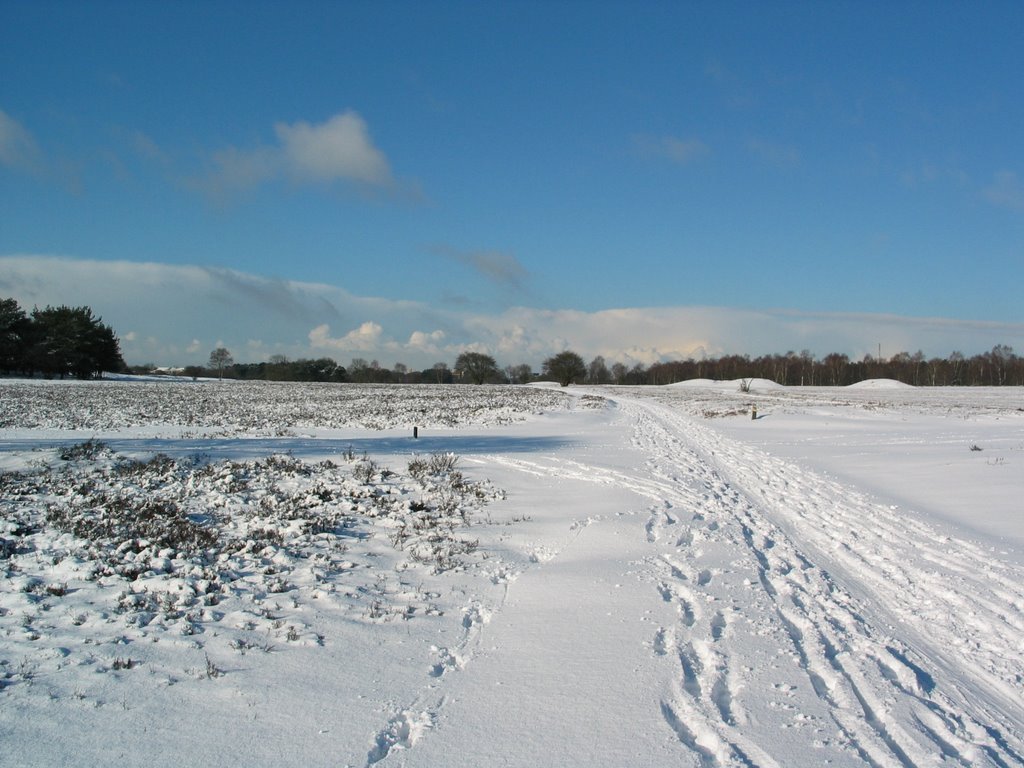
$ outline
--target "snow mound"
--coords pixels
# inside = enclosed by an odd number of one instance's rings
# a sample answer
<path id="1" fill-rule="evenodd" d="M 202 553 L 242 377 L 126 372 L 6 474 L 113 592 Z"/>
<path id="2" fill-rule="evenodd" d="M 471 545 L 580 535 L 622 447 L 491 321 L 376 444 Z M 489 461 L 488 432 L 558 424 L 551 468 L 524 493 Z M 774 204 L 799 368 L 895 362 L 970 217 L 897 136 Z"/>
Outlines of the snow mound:
<path id="1" fill-rule="evenodd" d="M 721 386 L 724 382 L 703 378 L 699 378 L 673 383 L 665 386 L 668 388 L 709 388 Z"/>
<path id="2" fill-rule="evenodd" d="M 880 389 L 884 390 L 897 389 L 909 389 L 913 388 L 911 385 L 891 379 L 885 378 L 870 379 L 849 385 L 848 388 L 853 389 Z"/>
<path id="3" fill-rule="evenodd" d="M 698 379 L 692 379 L 667 385 L 668 388 L 705 388 L 729 391 L 740 390 L 745 381 L 748 385 L 751 391 L 770 389 L 784 389 L 784 386 L 771 380 L 760 378 L 725 380 L 714 380 L 702 378 Z"/>
<path id="4" fill-rule="evenodd" d="M 762 390 L 766 389 L 779 390 L 785 389 L 785 386 L 778 383 L 772 380 L 761 378 L 748 379 L 751 390 Z M 741 379 L 737 379 L 732 382 L 738 387 L 745 380 Z"/>

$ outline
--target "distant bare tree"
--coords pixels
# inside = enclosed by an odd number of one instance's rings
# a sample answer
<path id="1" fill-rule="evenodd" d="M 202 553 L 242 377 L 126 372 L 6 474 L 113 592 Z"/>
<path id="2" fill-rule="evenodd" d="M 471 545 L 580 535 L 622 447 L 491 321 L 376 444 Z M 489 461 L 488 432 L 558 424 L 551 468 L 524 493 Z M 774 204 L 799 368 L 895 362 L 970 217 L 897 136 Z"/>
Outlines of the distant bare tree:
<path id="1" fill-rule="evenodd" d="M 849 359 L 846 354 L 832 353 L 823 358 L 822 365 L 829 375 L 830 386 L 843 386 L 847 367 L 849 364 Z"/>
<path id="2" fill-rule="evenodd" d="M 506 367 L 505 372 L 510 382 L 514 384 L 521 384 L 530 382 L 533 378 L 532 367 L 524 363 L 517 365 L 510 365 Z"/>
<path id="3" fill-rule="evenodd" d="M 961 381 L 962 370 L 965 362 L 965 357 L 962 352 L 954 350 L 950 355 L 949 360 L 952 377 L 952 384 L 959 385 Z"/>
<path id="4" fill-rule="evenodd" d="M 223 347 L 218 347 L 210 353 L 208 367 L 212 369 L 217 370 L 219 379 L 223 379 L 224 369 L 234 363 L 233 359 L 229 350 Z"/>
<path id="5" fill-rule="evenodd" d="M 611 380 L 611 375 L 604 359 L 603 356 L 597 355 L 590 363 L 587 370 L 587 383 L 599 385 L 608 384 Z"/>
<path id="6" fill-rule="evenodd" d="M 810 350 L 804 348 L 800 354 L 801 375 L 800 380 L 800 385 L 805 385 L 814 386 L 815 382 L 814 373 L 814 368 L 815 360 L 814 356 Z"/>
<path id="7" fill-rule="evenodd" d="M 619 362 L 612 365 L 611 374 L 615 384 L 625 384 L 628 373 L 628 369 L 623 363 Z"/>
<path id="8" fill-rule="evenodd" d="M 633 385 L 644 385 L 648 383 L 647 378 L 647 371 L 644 365 L 638 362 L 630 369 L 625 378 L 626 383 Z"/>
<path id="9" fill-rule="evenodd" d="M 363 358 L 353 358 L 350 363 L 349 369 L 349 374 L 353 382 L 364 383 L 370 381 L 370 370 L 369 363 Z"/>
<path id="10" fill-rule="evenodd" d="M 1005 384 L 1008 370 L 1014 357 L 1013 348 L 1010 346 L 1002 344 L 997 344 L 990 353 L 991 365 L 993 376 L 993 383 L 1001 386 Z"/>

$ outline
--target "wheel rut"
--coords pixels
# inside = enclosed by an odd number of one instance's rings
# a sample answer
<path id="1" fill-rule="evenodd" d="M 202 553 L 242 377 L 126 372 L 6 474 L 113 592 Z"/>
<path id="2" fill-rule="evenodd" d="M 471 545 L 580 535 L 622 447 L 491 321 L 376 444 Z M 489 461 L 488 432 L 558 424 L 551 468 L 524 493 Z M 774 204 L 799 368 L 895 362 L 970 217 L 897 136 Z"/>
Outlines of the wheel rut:
<path id="1" fill-rule="evenodd" d="M 1002 564 L 988 563 L 975 548 L 944 538 L 917 521 L 896 518 L 859 492 L 720 437 L 694 419 L 654 402 L 623 400 L 618 405 L 634 422 L 634 445 L 648 454 L 647 467 L 655 487 L 667 492 L 651 506 L 647 538 L 660 552 L 649 559 L 660 594 L 678 605 L 676 625 L 658 629 L 663 658 L 676 658 L 677 674 L 660 706 L 670 730 L 707 765 L 782 765 L 787 750 L 763 729 L 746 727 L 765 718 L 762 684 L 788 699 L 770 702 L 772 719 L 797 734 L 811 727 L 823 757 L 853 765 L 910 767 L 950 763 L 964 765 L 1021 765 L 1021 706 L 1007 697 L 1006 678 L 1024 681 L 1019 644 L 1021 613 L 1005 607 L 1024 607 L 1020 585 Z M 967 608 L 993 630 L 990 648 L 959 659 L 947 651 L 968 622 L 960 612 Z M 751 636 L 774 637 L 786 664 L 771 660 L 776 682 L 766 670 L 762 644 L 743 641 Z M 940 598 L 953 609 L 936 632 L 939 644 L 927 642 Z M 957 672 L 981 662 L 978 676 L 965 686 Z M 940 569 L 953 579 L 942 588 L 928 568 Z M 988 694 L 980 705 L 972 705 L 972 692 L 982 689 Z M 924 554 L 902 551 L 912 541 L 919 542 Z M 672 509 L 674 524 L 665 519 L 664 509 Z"/>

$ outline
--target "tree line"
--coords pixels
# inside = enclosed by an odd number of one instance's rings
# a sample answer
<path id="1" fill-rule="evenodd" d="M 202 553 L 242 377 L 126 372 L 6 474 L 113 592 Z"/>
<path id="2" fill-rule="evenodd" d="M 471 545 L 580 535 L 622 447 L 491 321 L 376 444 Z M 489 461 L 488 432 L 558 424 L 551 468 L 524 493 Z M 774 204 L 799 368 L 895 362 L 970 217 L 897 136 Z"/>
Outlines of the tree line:
<path id="1" fill-rule="evenodd" d="M 398 362 L 391 368 L 384 367 L 377 361 L 354 357 L 347 368 L 330 358 L 288 360 L 285 355 L 273 355 L 266 362 L 248 363 L 235 363 L 231 351 L 219 346 L 211 352 L 206 366 L 186 366 L 180 372 L 193 378 L 206 377 L 223 379 L 352 383 L 449 384 L 453 383 L 494 384 L 521 384 L 548 378 L 564 384 L 583 383 L 586 369 L 581 357 L 570 351 L 560 353 L 546 361 L 539 377 L 527 363 L 500 368 L 492 356 L 477 352 L 465 352 L 459 355 L 452 369 L 446 362 L 439 362 L 426 369 L 416 370 Z M 127 369 L 132 373 L 147 374 L 154 372 L 154 365 L 144 365 Z"/>
<path id="2" fill-rule="evenodd" d="M 641 367 L 619 372 L 615 379 L 619 383 L 665 384 L 697 378 L 724 380 L 762 378 L 789 386 L 844 386 L 871 379 L 891 379 L 915 386 L 1024 386 L 1024 358 L 1015 354 L 1012 347 L 1000 344 L 988 351 L 968 357 L 956 350 L 946 357 L 926 357 L 920 350 L 914 353 L 900 352 L 887 359 L 869 354 L 856 361 L 845 354 L 831 353 L 820 359 L 806 350 L 798 354 L 794 352 L 756 357 L 731 355 L 716 358 L 657 363 L 645 369 Z"/>
<path id="3" fill-rule="evenodd" d="M 429 383 L 449 384 L 455 382 L 455 375 L 446 363 L 438 363 L 425 370 L 412 370 L 400 362 L 392 368 L 385 368 L 376 360 L 370 361 L 355 357 L 347 368 L 330 357 L 289 359 L 285 355 L 275 354 L 266 361 L 251 363 L 235 363 L 229 350 L 221 347 L 212 351 L 206 366 L 187 366 L 179 371 L 194 378 L 205 377 L 245 380 L 351 383 L 408 383 L 412 384 Z M 155 366 L 145 365 L 128 369 L 135 373 L 152 373 Z"/>
<path id="4" fill-rule="evenodd" d="M 900 352 L 887 359 L 868 354 L 858 361 L 838 352 L 819 357 L 807 350 L 760 356 L 728 355 L 627 366 L 619 361 L 609 366 L 601 355 L 587 363 L 578 354 L 567 349 L 544 360 L 539 374 L 526 362 L 502 367 L 487 353 L 466 351 L 459 355 L 453 368 L 443 361 L 418 371 L 398 362 L 390 369 L 373 360 L 354 358 L 346 368 L 330 358 L 288 360 L 284 355 L 275 355 L 260 363 L 234 363 L 230 351 L 221 347 L 211 352 L 207 366 L 188 366 L 185 375 L 256 380 L 411 384 L 486 383 L 526 383 L 542 380 L 582 384 L 662 385 L 693 379 L 729 380 L 763 378 L 788 386 L 843 386 L 869 379 L 886 378 L 917 386 L 1024 386 L 1024 360 L 1008 345 L 998 344 L 989 351 L 969 356 L 956 351 L 945 357 L 927 357 L 921 352 Z M 153 365 L 126 368 L 116 333 L 87 307 L 49 306 L 26 313 L 13 298 L 1 298 L 0 303 L 0 373 L 32 376 L 92 378 L 106 371 L 153 372 Z"/>
<path id="5" fill-rule="evenodd" d="M 49 306 L 26 313 L 13 298 L 2 298 L 0 302 L 0 373 L 31 376 L 38 375 L 63 378 L 70 376 L 86 379 L 98 376 L 104 371 L 120 371 L 125 368 L 118 339 L 112 328 L 95 316 L 89 307 Z"/>
<path id="6" fill-rule="evenodd" d="M 664 385 L 694 379 L 730 380 L 763 378 L 788 386 L 844 386 L 870 379 L 891 379 L 915 386 L 1024 386 L 1024 358 L 1015 354 L 1012 347 L 999 344 L 990 351 L 968 357 L 957 351 L 946 357 L 927 357 L 921 352 L 900 352 L 887 359 L 868 355 L 857 361 L 840 352 L 818 357 L 807 350 L 752 357 L 748 355 L 726 355 L 628 366 L 620 362 L 609 365 L 601 355 L 587 363 L 579 354 L 568 350 L 545 359 L 538 373 L 528 364 L 500 366 L 492 355 L 478 352 L 460 353 L 453 368 L 443 361 L 419 371 L 398 363 L 391 369 L 377 362 L 355 357 L 347 368 L 330 358 L 289 360 L 278 354 L 266 362 L 234 364 L 227 349 L 214 350 L 207 368 L 193 367 L 184 370 L 190 375 L 218 376 L 241 379 L 374 383 L 430 384 L 463 383 L 519 384 L 540 381 L 555 381 L 563 385 L 576 384 Z"/>

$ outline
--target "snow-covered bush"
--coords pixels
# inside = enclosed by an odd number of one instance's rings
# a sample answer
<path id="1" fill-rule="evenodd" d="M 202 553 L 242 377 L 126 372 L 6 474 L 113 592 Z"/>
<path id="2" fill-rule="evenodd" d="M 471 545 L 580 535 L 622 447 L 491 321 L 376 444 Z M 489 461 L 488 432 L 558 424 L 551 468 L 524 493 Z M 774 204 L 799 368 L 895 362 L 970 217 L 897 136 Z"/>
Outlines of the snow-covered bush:
<path id="1" fill-rule="evenodd" d="M 504 495 L 487 482 L 471 481 L 455 468 L 458 458 L 448 453 L 421 460 L 430 471 L 420 479 L 389 470 L 364 457 L 338 461 L 307 462 L 284 453 L 243 461 L 155 455 L 145 460 L 127 458 L 92 440 L 61 449 L 58 462 L 0 475 L 0 568 L 13 587 L 0 595 L 0 637 L 6 637 L 7 656 L 42 652 L 47 636 L 69 631 L 95 645 L 129 629 L 142 637 L 219 635 L 236 653 L 277 642 L 323 644 L 298 608 L 305 600 L 329 599 L 361 621 L 407 620 L 436 612 L 431 603 L 389 590 L 387 574 L 419 570 L 418 582 L 483 561 L 478 540 L 462 533 L 486 504 Z M 131 670 L 139 661 L 121 655 L 103 667 L 111 671 Z M 4 667 L 0 674 L 9 683 L 28 678 Z M 209 668 L 196 677 L 216 678 Z"/>

